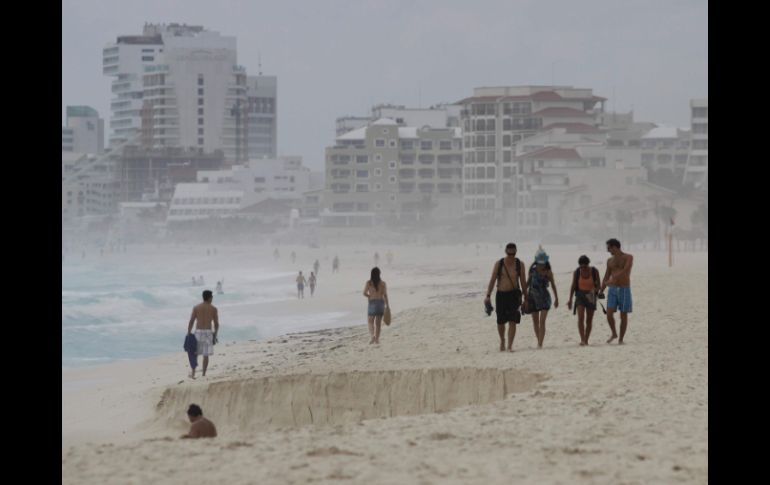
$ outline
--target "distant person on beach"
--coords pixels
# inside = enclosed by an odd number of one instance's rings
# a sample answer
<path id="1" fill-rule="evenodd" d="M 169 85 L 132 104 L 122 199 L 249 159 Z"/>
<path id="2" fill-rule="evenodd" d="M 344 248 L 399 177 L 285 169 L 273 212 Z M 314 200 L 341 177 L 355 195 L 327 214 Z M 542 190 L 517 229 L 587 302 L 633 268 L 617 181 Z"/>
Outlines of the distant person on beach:
<path id="1" fill-rule="evenodd" d="M 380 257 L 378 252 L 375 252 L 374 255 L 374 262 L 375 266 L 377 266 L 379 265 Z"/>
<path id="2" fill-rule="evenodd" d="M 339 268 L 339 260 L 338 256 L 335 255 L 335 256 L 332 263 L 332 269 L 333 273 L 334 273 L 338 272 Z"/>
<path id="3" fill-rule="evenodd" d="M 193 325 L 196 325 L 195 335 L 197 342 L 197 356 L 203 356 L 202 376 L 205 376 L 207 369 L 210 355 L 213 355 L 214 345 L 217 341 L 217 335 L 219 327 L 218 314 L 217 308 L 211 304 L 214 296 L 210 290 L 204 290 L 202 293 L 203 302 L 194 307 L 188 324 L 188 334 L 192 333 Z M 195 369 L 193 368 L 190 377 L 195 379 Z M 213 321 L 214 327 L 213 332 L 211 326 Z"/>
<path id="4" fill-rule="evenodd" d="M 314 292 L 316 285 L 316 277 L 314 272 L 311 272 L 311 274 L 308 280 L 308 281 L 310 288 L 311 294 L 311 298 L 314 294 Z"/>
<path id="5" fill-rule="evenodd" d="M 293 251 L 292 250 L 291 256 L 292 264 L 294 264 L 296 259 L 296 253 Z"/>
<path id="6" fill-rule="evenodd" d="M 197 281 L 195 277 L 193 275 L 192 280 L 192 286 L 196 286 L 197 285 Z"/>
<path id="7" fill-rule="evenodd" d="M 275 248 L 273 255 L 274 259 L 278 260 L 280 256 L 278 248 Z"/>
<path id="8" fill-rule="evenodd" d="M 188 433 L 181 436 L 181 439 L 211 438 L 217 436 L 215 424 L 203 416 L 202 408 L 195 404 L 191 404 L 187 411 L 188 418 L 192 424 Z"/>
<path id="9" fill-rule="evenodd" d="M 204 284 L 204 279 L 203 275 L 200 275 L 200 277 L 198 283 L 200 285 L 204 285 L 205 283 Z"/>
<path id="10" fill-rule="evenodd" d="M 316 259 L 313 265 L 314 270 L 315 274 L 319 274 L 318 273 L 320 267 L 320 263 L 318 259 Z"/>
<path id="11" fill-rule="evenodd" d="M 216 287 L 217 294 L 223 294 L 223 283 L 222 281 L 218 281 Z"/>
<path id="12" fill-rule="evenodd" d="M 526 294 L 527 288 L 523 262 L 516 257 L 517 249 L 515 243 L 508 243 L 505 248 L 506 257 L 501 259 L 495 263 L 484 302 L 486 306 L 491 306 L 491 292 L 497 284 L 496 300 L 497 326 L 500 339 L 500 351 L 505 351 L 505 324 L 509 322 L 508 341 L 508 351 L 513 352 L 512 346 L 516 331 L 516 326 L 521 320 L 522 295 Z M 527 303 L 524 301 L 525 308 Z"/>
<path id="13" fill-rule="evenodd" d="M 393 260 L 393 254 L 389 249 L 387 253 L 386 254 L 387 265 L 391 265 Z"/>
<path id="14" fill-rule="evenodd" d="M 296 279 L 298 295 L 298 299 L 301 298 L 299 297 L 304 298 L 304 287 L 307 282 L 301 271 L 299 271 L 299 273 Z"/>
<path id="15" fill-rule="evenodd" d="M 592 322 L 597 303 L 597 298 L 600 288 L 600 277 L 598 269 L 590 265 L 590 260 L 586 255 L 582 255 L 578 260 L 579 267 L 574 271 L 568 302 L 568 308 L 578 315 L 578 328 L 581 341 L 580 346 L 587 346 L 592 328 Z M 575 305 L 573 310 L 573 294 L 575 297 Z"/>
<path id="16" fill-rule="evenodd" d="M 540 246 L 536 253 L 534 262 L 529 269 L 527 301 L 527 310 L 531 314 L 535 332 L 538 343 L 538 348 L 542 348 L 545 334 L 545 324 L 548 312 L 551 306 L 551 297 L 548 290 L 549 284 L 553 290 L 554 296 L 554 308 L 558 308 L 558 296 L 553 275 L 549 261 L 549 256 Z"/>
<path id="17" fill-rule="evenodd" d="M 627 329 L 628 319 L 628 314 L 632 312 L 632 299 L 630 285 L 630 275 L 633 263 L 633 255 L 621 251 L 621 242 L 614 238 L 606 241 L 607 249 L 612 255 L 607 262 L 607 267 L 600 291 L 603 292 L 608 286 L 607 301 L 607 318 L 612 334 L 607 344 L 618 338 L 614 317 L 614 313 L 619 309 L 621 317 L 620 335 L 617 344 L 622 344 Z"/>
<path id="18" fill-rule="evenodd" d="M 369 344 L 379 344 L 381 324 L 385 309 L 389 304 L 386 283 L 380 277 L 380 270 L 377 266 L 371 270 L 370 279 L 366 282 L 363 294 L 368 300 L 368 326 L 371 338 Z"/>

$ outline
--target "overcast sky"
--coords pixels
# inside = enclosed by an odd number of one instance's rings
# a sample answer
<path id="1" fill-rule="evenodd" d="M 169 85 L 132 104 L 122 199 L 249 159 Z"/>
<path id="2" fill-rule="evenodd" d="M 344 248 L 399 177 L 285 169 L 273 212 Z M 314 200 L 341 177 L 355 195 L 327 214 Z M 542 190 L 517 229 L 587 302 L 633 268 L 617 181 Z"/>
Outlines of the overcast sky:
<path id="1" fill-rule="evenodd" d="M 237 38 L 238 61 L 251 74 L 257 74 L 258 55 L 261 51 L 263 74 L 278 76 L 278 154 L 299 154 L 314 171 L 323 169 L 324 147 L 333 143 L 336 117 L 344 115 L 367 115 L 373 103 L 388 102 L 416 107 L 421 98 L 423 108 L 438 102 L 453 102 L 471 95 L 474 87 L 555 83 L 593 89 L 595 94 L 608 98 L 607 110 L 634 111 L 636 119 L 689 127 L 689 99 L 708 96 L 708 0 L 283 0 L 279 1 L 235 0 L 62 0 L 62 124 L 66 105 L 93 105 L 109 124 L 110 78 L 101 74 L 102 47 L 120 35 L 140 34 L 145 22 L 195 24 Z"/>

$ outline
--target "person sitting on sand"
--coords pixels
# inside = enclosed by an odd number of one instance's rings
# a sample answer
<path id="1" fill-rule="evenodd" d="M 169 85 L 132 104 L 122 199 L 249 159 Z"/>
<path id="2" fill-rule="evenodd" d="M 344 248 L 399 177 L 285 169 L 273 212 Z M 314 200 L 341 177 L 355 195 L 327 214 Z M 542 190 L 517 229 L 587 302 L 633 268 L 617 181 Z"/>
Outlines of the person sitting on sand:
<path id="1" fill-rule="evenodd" d="M 630 274 L 633 263 L 633 256 L 621 251 L 621 242 L 613 238 L 606 241 L 607 249 L 612 255 L 607 262 L 607 267 L 600 292 L 609 287 L 607 298 L 607 318 L 612 334 L 607 343 L 611 342 L 618 337 L 614 317 L 615 311 L 619 310 L 621 314 L 621 321 L 620 336 L 617 344 L 622 344 L 627 329 L 628 319 L 628 313 L 632 313 L 632 299 L 630 285 Z"/>
<path id="2" fill-rule="evenodd" d="M 203 416 L 202 408 L 195 404 L 191 404 L 187 411 L 188 418 L 192 424 L 188 433 L 181 436 L 181 439 L 213 438 L 217 436 L 215 424 Z"/>

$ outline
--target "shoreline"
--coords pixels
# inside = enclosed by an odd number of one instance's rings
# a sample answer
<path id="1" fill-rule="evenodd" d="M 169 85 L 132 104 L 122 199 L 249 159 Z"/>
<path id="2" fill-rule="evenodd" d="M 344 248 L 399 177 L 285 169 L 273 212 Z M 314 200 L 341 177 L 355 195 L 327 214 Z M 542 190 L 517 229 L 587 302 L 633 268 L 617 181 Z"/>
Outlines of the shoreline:
<path id="1" fill-rule="evenodd" d="M 62 483 L 113 483 L 118 481 L 180 483 L 195 479 L 216 479 L 231 483 L 363 482 L 381 483 L 438 482 L 454 484 L 469 483 L 549 482 L 704 483 L 708 472 L 708 271 L 706 255 L 695 255 L 670 271 L 664 258 L 638 255 L 632 276 L 635 304 L 624 346 L 604 343 L 610 331 L 601 312 L 596 317 L 589 347 L 580 347 L 576 319 L 566 308 L 569 274 L 556 274 L 561 306 L 549 313 L 544 349 L 537 349 L 531 320 L 525 316 L 517 327 L 513 353 L 499 352 L 494 318 L 482 314 L 483 285 L 494 259 L 487 256 L 457 258 L 449 268 L 443 263 L 447 250 L 434 255 L 412 254 L 413 260 L 389 271 L 394 314 L 392 326 L 383 328 L 380 346 L 369 345 L 366 324 L 288 333 L 262 341 L 218 344 L 205 379 L 184 379 L 189 368 L 184 352 L 150 359 L 79 369 L 80 384 L 63 375 Z M 217 426 L 220 436 L 212 440 L 176 440 L 187 428 L 183 409 L 194 401 Z M 214 448 L 228 466 L 213 468 L 185 458 Z M 351 298 L 360 288 L 342 289 L 323 306 L 350 302 L 363 313 L 363 297 Z M 577 258 L 577 254 L 550 254 L 560 262 Z"/>

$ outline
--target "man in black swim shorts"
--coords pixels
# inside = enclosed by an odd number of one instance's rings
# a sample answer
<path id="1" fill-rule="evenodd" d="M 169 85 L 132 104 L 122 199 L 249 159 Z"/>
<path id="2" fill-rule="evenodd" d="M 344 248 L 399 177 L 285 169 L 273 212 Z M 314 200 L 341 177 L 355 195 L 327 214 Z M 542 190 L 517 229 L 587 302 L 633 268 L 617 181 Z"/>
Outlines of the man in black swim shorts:
<path id="1" fill-rule="evenodd" d="M 515 243 L 508 243 L 505 248 L 506 257 L 501 259 L 495 263 L 486 294 L 485 304 L 491 304 L 491 292 L 497 283 L 496 302 L 497 323 L 500 340 L 500 351 L 505 351 L 505 324 L 509 322 L 508 341 L 508 351 L 513 352 L 512 346 L 516 330 L 515 324 L 520 323 L 521 318 L 522 294 L 526 294 L 527 286 L 523 269 L 525 265 L 516 256 L 517 249 Z M 523 308 L 526 309 L 526 301 L 523 301 Z"/>

